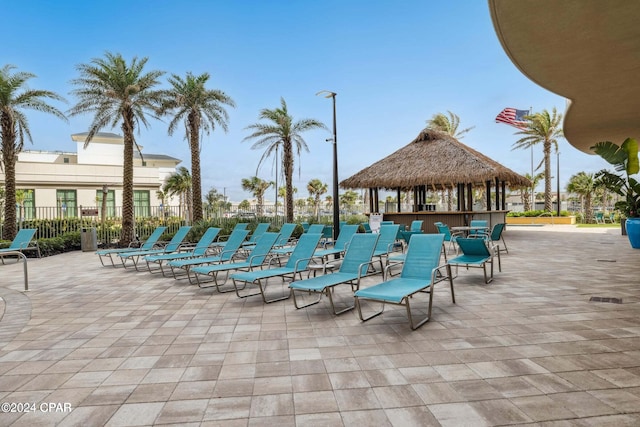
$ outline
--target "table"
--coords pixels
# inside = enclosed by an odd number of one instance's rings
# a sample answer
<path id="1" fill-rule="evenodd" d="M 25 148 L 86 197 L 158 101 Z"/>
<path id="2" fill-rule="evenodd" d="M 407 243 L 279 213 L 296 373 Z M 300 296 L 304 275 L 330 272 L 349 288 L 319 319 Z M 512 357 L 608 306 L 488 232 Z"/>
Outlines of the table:
<path id="1" fill-rule="evenodd" d="M 450 231 L 455 232 L 461 232 L 466 236 L 464 237 L 468 236 L 469 232 L 474 231 L 479 232 L 483 232 L 484 234 L 488 234 L 489 228 L 488 226 L 454 226 L 449 228 L 452 230 Z"/>

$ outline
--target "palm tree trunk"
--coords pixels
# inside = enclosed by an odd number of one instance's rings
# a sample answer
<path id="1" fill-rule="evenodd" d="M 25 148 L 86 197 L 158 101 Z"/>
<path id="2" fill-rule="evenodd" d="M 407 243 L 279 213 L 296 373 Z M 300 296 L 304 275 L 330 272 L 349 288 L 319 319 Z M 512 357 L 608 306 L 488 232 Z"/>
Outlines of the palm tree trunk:
<path id="1" fill-rule="evenodd" d="M 7 143 L 3 143 L 3 159 L 5 175 L 5 195 L 4 220 L 2 230 L 2 238 L 5 240 L 13 240 L 17 232 L 16 227 L 17 218 L 16 215 L 16 195 L 15 166 L 15 154 L 13 141 L 7 141 Z"/>
<path id="2" fill-rule="evenodd" d="M 544 172 L 545 176 L 545 192 L 544 196 L 545 204 L 545 211 L 550 212 L 552 211 L 552 200 L 551 177 L 551 142 L 545 140 L 543 149 L 544 153 L 544 162 L 545 168 Z"/>
<path id="3" fill-rule="evenodd" d="M 133 159 L 134 137 L 133 111 L 123 112 L 123 122 L 122 127 L 124 138 L 123 186 L 122 227 L 119 246 L 127 246 L 135 239 L 134 216 L 133 183 Z"/>
<path id="4" fill-rule="evenodd" d="M 293 158 L 291 141 L 285 140 L 283 144 L 283 167 L 286 185 L 286 222 L 293 222 L 294 215 L 293 192 L 292 176 L 293 170 Z"/>
<path id="5" fill-rule="evenodd" d="M 193 210 L 192 221 L 194 222 L 203 220 L 202 198 L 201 177 L 200 155 L 199 142 L 199 117 L 189 117 L 190 133 L 191 160 L 192 190 L 192 202 Z"/>

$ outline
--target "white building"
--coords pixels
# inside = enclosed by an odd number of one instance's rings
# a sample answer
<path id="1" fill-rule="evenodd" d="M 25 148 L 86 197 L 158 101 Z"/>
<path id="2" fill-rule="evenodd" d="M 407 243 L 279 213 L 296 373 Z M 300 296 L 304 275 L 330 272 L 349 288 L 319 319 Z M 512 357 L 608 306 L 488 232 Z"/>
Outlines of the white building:
<path id="1" fill-rule="evenodd" d="M 115 133 L 97 133 L 85 149 L 84 145 L 87 133 L 81 133 L 70 135 L 77 145 L 77 152 L 47 151 L 23 151 L 19 153 L 16 168 L 16 189 L 21 190 L 24 197 L 24 211 L 22 215 L 24 219 L 37 218 L 74 217 L 80 215 L 80 207 L 93 208 L 101 206 L 104 185 L 107 190 L 107 216 L 120 215 L 116 210 L 122 207 L 123 137 Z M 135 152 L 134 157 L 134 204 L 137 216 L 146 216 L 155 214 L 161 203 L 155 192 L 161 189 L 167 176 L 173 174 L 181 160 L 165 155 L 151 154 Z M 4 171 L 0 171 L 0 180 L 4 181 Z"/>

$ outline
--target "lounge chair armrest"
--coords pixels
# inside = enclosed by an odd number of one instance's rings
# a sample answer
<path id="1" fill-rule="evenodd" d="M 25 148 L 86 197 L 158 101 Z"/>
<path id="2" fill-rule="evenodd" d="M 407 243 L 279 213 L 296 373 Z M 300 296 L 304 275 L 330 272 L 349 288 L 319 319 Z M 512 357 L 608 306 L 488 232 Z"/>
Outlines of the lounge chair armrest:
<path id="1" fill-rule="evenodd" d="M 264 253 L 266 254 L 256 254 L 251 256 L 248 260 L 249 264 L 252 265 L 252 262 L 254 258 L 261 257 L 265 257 L 265 260 L 269 253 Z"/>
<path id="2" fill-rule="evenodd" d="M 294 274 L 300 271 L 304 271 L 302 270 L 298 270 L 298 267 L 299 263 L 303 262 L 307 262 L 314 258 L 319 258 L 315 256 L 311 256 L 313 257 L 306 258 L 302 258 L 297 260 L 294 267 Z"/>
<path id="3" fill-rule="evenodd" d="M 367 276 L 368 268 L 368 266 L 373 266 L 374 263 L 377 263 L 377 261 L 367 261 L 369 262 L 362 263 L 359 265 L 358 270 L 358 282 L 362 276 L 363 278 L 362 271 L 363 267 L 367 266 L 367 268 L 363 271 L 365 271 L 364 276 Z"/>

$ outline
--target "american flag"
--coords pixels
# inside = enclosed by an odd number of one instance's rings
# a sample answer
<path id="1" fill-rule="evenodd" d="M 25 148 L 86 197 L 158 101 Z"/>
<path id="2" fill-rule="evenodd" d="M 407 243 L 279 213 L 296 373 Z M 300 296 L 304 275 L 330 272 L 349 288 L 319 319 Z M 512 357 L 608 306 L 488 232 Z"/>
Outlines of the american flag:
<path id="1" fill-rule="evenodd" d="M 527 129 L 527 121 L 523 118 L 529 114 L 529 110 L 521 110 L 513 108 L 505 108 L 498 114 L 495 120 L 498 123 L 504 123 L 515 127 L 521 130 Z"/>

